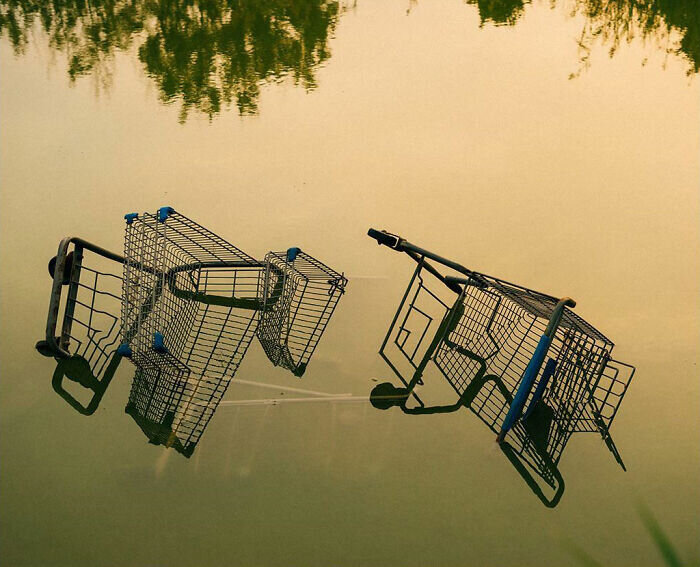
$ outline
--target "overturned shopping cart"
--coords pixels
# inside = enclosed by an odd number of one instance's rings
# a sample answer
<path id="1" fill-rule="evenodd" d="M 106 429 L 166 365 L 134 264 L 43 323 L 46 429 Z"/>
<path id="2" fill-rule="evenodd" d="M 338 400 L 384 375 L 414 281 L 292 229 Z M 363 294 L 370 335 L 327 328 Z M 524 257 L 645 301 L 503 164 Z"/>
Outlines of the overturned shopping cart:
<path id="1" fill-rule="evenodd" d="M 52 279 L 52 285 L 46 327 L 45 338 L 37 342 L 36 348 L 43 356 L 56 358 L 57 364 L 52 381 L 53 389 L 80 414 L 90 415 L 95 412 L 121 361 L 121 356 L 117 352 L 121 330 L 120 319 L 122 283 L 121 267 L 124 260 L 122 256 L 77 237 L 67 237 L 60 241 L 57 254 L 49 263 L 49 272 Z"/>
<path id="2" fill-rule="evenodd" d="M 63 241 L 50 269 L 54 280 L 45 340 L 36 344 L 41 353 L 59 360 L 53 386 L 80 413 L 93 414 L 120 361 L 125 357 L 137 367 L 126 409 L 151 442 L 171 447 L 190 457 L 257 332 L 271 362 L 286 367 L 300 377 L 328 323 L 348 280 L 297 248 L 290 249 L 284 262 L 259 261 L 168 206 L 155 213 L 126 214 L 126 231 L 123 257 L 76 238 Z M 64 377 L 95 393 L 86 405 L 63 386 Z M 325 284 L 317 282 L 304 266 L 309 263 L 324 269 Z M 101 263 L 100 271 L 89 267 L 81 257 L 86 249 Z M 274 352 L 291 353 L 283 362 L 269 355 Z M 61 319 L 61 334 L 56 336 L 57 320 Z M 77 248 L 72 254 L 67 250 L 72 243 Z M 263 317 L 269 313 L 276 313 L 273 319 Z"/>
<path id="3" fill-rule="evenodd" d="M 399 387 L 384 382 L 374 388 L 370 398 L 374 406 L 381 409 L 398 406 L 407 414 L 446 413 L 465 407 L 471 410 L 493 431 L 506 454 L 531 470 L 551 486 L 563 485 L 556 469 L 565 446 L 572 435 L 579 432 L 598 432 L 620 465 L 625 467 L 609 431 L 634 373 L 634 368 L 612 358 L 613 343 L 603 334 L 572 311 L 576 303 L 568 297 L 561 299 L 475 271 L 412 244 L 400 237 L 386 232 L 370 229 L 369 235 L 380 243 L 415 260 L 416 267 L 381 347 L 380 354 L 403 384 Z M 458 395 L 455 402 L 447 404 L 427 404 L 418 391 L 427 368 L 431 362 Z M 457 276 L 445 275 L 443 267 L 456 272 Z"/>

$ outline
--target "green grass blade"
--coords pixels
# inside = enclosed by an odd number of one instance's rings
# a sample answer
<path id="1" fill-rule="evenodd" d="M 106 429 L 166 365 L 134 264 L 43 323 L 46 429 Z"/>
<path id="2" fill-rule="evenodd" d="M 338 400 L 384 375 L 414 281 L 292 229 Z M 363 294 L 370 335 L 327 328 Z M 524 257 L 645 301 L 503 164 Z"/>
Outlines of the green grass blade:
<path id="1" fill-rule="evenodd" d="M 672 544 L 665 534 L 656 520 L 648 509 L 643 506 L 640 510 L 640 516 L 644 524 L 658 548 L 667 566 L 672 567 L 682 567 L 682 563 L 679 558 Z"/>
<path id="2" fill-rule="evenodd" d="M 580 564 L 586 567 L 603 567 L 601 563 L 599 562 L 585 551 L 583 549 L 572 543 L 568 543 L 566 546 L 571 554 L 577 558 Z"/>

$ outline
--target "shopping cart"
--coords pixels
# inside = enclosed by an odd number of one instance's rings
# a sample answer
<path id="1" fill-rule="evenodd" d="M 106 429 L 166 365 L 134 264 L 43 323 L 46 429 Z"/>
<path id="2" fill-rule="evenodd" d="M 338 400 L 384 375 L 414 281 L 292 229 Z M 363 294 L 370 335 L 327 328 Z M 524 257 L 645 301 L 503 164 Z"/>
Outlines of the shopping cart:
<path id="1" fill-rule="evenodd" d="M 297 248 L 291 248 L 284 252 L 271 252 L 266 255 L 263 289 L 265 306 L 257 332 L 257 336 L 269 360 L 275 365 L 288 369 L 296 376 L 302 376 L 347 284 L 347 278 Z M 280 285 L 282 299 L 271 304 L 267 299 L 277 293 Z"/>
<path id="2" fill-rule="evenodd" d="M 285 253 L 269 253 L 262 263 L 170 207 L 163 207 L 155 213 L 127 214 L 124 255 L 119 255 L 78 238 L 64 238 L 49 267 L 53 282 L 45 339 L 35 345 L 41 353 L 58 359 L 52 387 L 76 410 L 89 416 L 96 410 L 123 357 L 137 366 L 126 410 L 153 443 L 171 447 L 190 457 L 238 368 L 256 332 L 270 360 L 301 377 L 327 325 L 348 280 L 298 248 L 291 248 Z M 86 403 L 80 400 L 84 395 L 65 387 L 64 377 L 88 390 L 92 396 Z"/>
<path id="3" fill-rule="evenodd" d="M 52 381 L 53 389 L 78 412 L 88 416 L 95 412 L 121 360 L 117 350 L 120 335 L 119 314 L 121 299 L 123 257 L 77 237 L 67 237 L 60 242 L 57 254 L 49 263 L 49 272 L 53 280 L 46 329 L 45 339 L 37 342 L 36 348 L 43 355 L 57 359 L 57 365 Z M 64 378 L 68 379 L 70 383 L 64 383 Z"/>
<path id="4" fill-rule="evenodd" d="M 118 353 L 129 358 L 137 369 L 126 411 L 132 416 L 153 443 L 170 446 L 187 456 L 191 455 L 236 372 L 256 332 L 271 361 L 301 375 L 329 320 L 345 284 L 345 279 L 296 247 L 288 250 L 281 262 L 279 254 L 269 253 L 263 263 L 168 206 L 155 213 L 126 215 L 122 340 Z M 334 281 L 319 281 L 319 274 Z"/>
<path id="5" fill-rule="evenodd" d="M 260 274 L 265 265 L 200 225 L 168 207 L 162 207 L 158 213 L 126 214 L 121 329 L 121 343 L 117 352 L 131 361 L 137 368 L 126 409 L 152 443 L 172 447 L 187 456 L 191 455 L 243 358 L 255 333 L 263 305 L 260 299 Z M 279 299 L 279 286 L 267 298 L 270 306 Z"/>
<path id="6" fill-rule="evenodd" d="M 598 432 L 620 465 L 624 466 L 609 431 L 634 373 L 634 367 L 611 359 L 613 343 L 599 331 L 570 310 L 576 305 L 570 298 L 560 299 L 474 271 L 412 244 L 393 234 L 370 229 L 369 235 L 379 243 L 411 257 L 417 265 L 379 352 L 403 384 L 402 388 L 384 382 L 373 389 L 370 399 L 375 407 L 383 409 L 398 405 L 406 413 L 444 413 L 467 407 L 493 431 L 507 454 L 519 456 L 534 463 L 532 469 L 545 476 L 550 485 L 556 478 L 554 472 L 571 434 L 581 432 Z M 415 390 L 422 385 L 426 369 L 431 361 L 459 396 L 455 403 L 428 406 Z M 536 445 L 526 443 L 529 427 L 543 415 L 548 416 L 546 432 Z M 444 275 L 428 259 L 456 272 L 459 276 Z"/>

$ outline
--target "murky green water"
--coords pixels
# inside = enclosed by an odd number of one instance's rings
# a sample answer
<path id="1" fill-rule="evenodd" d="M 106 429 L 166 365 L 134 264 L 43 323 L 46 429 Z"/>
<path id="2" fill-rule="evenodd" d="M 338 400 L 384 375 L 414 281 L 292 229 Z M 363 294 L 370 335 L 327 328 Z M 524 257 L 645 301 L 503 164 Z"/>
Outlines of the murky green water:
<path id="1" fill-rule="evenodd" d="M 605 565 L 662 565 L 661 557 L 639 518 L 639 506 L 649 507 L 685 561 L 700 561 L 700 388 L 698 379 L 699 165 L 698 13 L 695 2 L 568 1 L 551 3 L 431 1 L 283 2 L 72 2 L 44 4 L 1 0 L 0 53 L 2 288 L 0 551 L 3 565 L 203 565 L 579 565 L 573 547 L 581 548 Z M 638 369 L 612 430 L 629 471 L 623 473 L 596 435 L 574 435 L 559 464 L 567 488 L 557 508 L 544 508 L 479 421 L 469 412 L 417 417 L 356 402 L 220 406 L 191 460 L 149 443 L 124 410 L 134 369 L 123 363 L 95 416 L 85 418 L 71 410 L 50 388 L 54 362 L 35 353 L 34 342 L 43 337 L 50 287 L 46 266 L 62 236 L 77 235 L 119 252 L 125 212 L 152 210 L 169 204 L 256 256 L 298 245 L 349 276 L 348 290 L 302 381 L 269 363 L 254 343 L 236 376 L 242 380 L 360 396 L 392 375 L 376 353 L 413 267 L 409 259 L 377 246 L 364 235 L 369 227 L 385 228 L 475 269 L 579 301 L 576 310 L 616 342 L 615 355 Z M 265 387 L 233 382 L 226 395 L 227 402 L 282 395 Z M 443 388 L 436 378 L 423 389 Z"/>

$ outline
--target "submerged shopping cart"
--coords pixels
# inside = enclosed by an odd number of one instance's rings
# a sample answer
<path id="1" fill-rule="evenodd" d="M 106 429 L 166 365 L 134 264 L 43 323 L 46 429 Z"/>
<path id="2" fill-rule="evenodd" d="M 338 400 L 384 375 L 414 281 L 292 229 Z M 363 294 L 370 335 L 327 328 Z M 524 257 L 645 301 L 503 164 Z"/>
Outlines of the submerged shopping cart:
<path id="1" fill-rule="evenodd" d="M 295 247 L 285 253 L 285 262 L 259 261 L 168 206 L 163 207 L 155 213 L 126 214 L 126 231 L 123 257 L 79 239 L 64 239 L 50 267 L 54 281 L 47 325 L 47 338 L 36 345 L 42 354 L 59 359 L 53 388 L 81 413 L 93 414 L 122 358 L 128 359 L 137 367 L 126 409 L 152 443 L 171 447 L 190 457 L 257 332 L 271 362 L 289 369 L 300 377 L 328 323 L 348 280 Z M 64 387 L 64 377 L 95 392 L 88 404 L 84 404 Z M 89 267 L 82 258 L 86 249 L 103 264 L 99 271 Z M 54 334 L 62 307 L 61 336 Z M 67 251 L 72 243 L 76 249 L 72 252 Z"/>
<path id="2" fill-rule="evenodd" d="M 57 254 L 49 263 L 49 272 L 52 279 L 52 284 L 45 338 L 36 343 L 36 348 L 43 356 L 56 358 L 57 364 L 52 381 L 53 389 L 78 412 L 88 416 L 95 412 L 121 361 L 121 356 L 117 352 L 121 328 L 119 321 L 122 286 L 121 267 L 124 257 L 76 237 L 68 237 L 60 241 Z"/>
<path id="3" fill-rule="evenodd" d="M 291 248 L 285 252 L 269 252 L 265 258 L 265 276 L 263 280 L 263 303 L 265 307 L 262 311 L 257 336 L 269 360 L 275 365 L 288 369 L 296 376 L 302 376 L 347 284 L 347 280 L 344 276 L 297 248 Z"/>
<path id="4" fill-rule="evenodd" d="M 451 412 L 466 406 L 494 432 L 509 458 L 517 460 L 523 470 L 533 472 L 553 488 L 563 484 L 557 466 L 567 442 L 575 432 L 598 432 L 620 465 L 625 468 L 609 431 L 634 373 L 634 367 L 612 359 L 613 342 L 571 310 L 576 304 L 570 297 L 561 299 L 475 271 L 412 244 L 397 235 L 371 229 L 368 234 L 380 244 L 406 254 L 416 262 L 416 267 L 381 347 L 380 354 L 404 385 L 398 388 L 387 382 L 374 387 L 370 398 L 374 406 L 381 409 L 398 406 L 406 413 L 418 414 Z M 459 396 L 453 404 L 427 405 L 417 391 L 431 362 Z M 435 264 L 456 271 L 460 276 L 444 275 Z"/>

